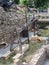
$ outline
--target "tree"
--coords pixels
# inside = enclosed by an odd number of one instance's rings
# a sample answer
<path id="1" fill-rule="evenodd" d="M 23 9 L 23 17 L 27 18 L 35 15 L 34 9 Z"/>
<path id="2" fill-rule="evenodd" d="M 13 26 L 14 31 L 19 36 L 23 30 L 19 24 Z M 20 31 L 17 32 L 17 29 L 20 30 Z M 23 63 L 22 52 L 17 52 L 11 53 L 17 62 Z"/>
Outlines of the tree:
<path id="1" fill-rule="evenodd" d="M 19 2 L 19 0 L 13 0 L 17 5 Z"/>
<path id="2" fill-rule="evenodd" d="M 47 5 L 49 1 L 47 0 L 34 0 L 34 5 L 35 3 L 36 8 L 40 8 L 43 7 L 41 8 L 47 7 Z"/>
<path id="3" fill-rule="evenodd" d="M 37 8 L 47 8 L 49 4 L 49 0 L 19 0 L 20 4 L 24 5 L 29 6 L 29 7 L 33 5 L 33 1 L 35 6 Z"/>
<path id="4" fill-rule="evenodd" d="M 24 0 L 19 0 L 19 2 L 21 5 L 24 4 Z"/>
<path id="5" fill-rule="evenodd" d="M 28 6 L 32 5 L 33 0 L 20 0 L 20 4 Z"/>

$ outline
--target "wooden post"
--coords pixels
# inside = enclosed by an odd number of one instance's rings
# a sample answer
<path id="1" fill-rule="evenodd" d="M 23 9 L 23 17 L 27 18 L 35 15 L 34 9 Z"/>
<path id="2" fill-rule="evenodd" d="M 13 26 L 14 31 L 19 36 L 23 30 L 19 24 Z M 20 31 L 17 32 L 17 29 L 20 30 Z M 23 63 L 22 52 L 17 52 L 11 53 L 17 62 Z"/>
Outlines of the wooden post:
<path id="1" fill-rule="evenodd" d="M 25 13 L 26 23 L 27 26 L 27 16 L 28 8 L 25 6 L 23 9 Z M 29 35 L 28 26 L 25 27 L 27 27 L 28 37 L 28 44 L 29 42 Z"/>
<path id="2" fill-rule="evenodd" d="M 37 23 L 37 34 L 38 36 L 39 27 Z"/>
<path id="3" fill-rule="evenodd" d="M 25 12 L 26 24 L 27 25 L 27 12 L 25 10 Z M 29 43 L 29 34 L 28 25 L 27 27 L 28 37 L 28 45 Z"/>
<path id="4" fill-rule="evenodd" d="M 13 51 L 13 46 L 14 40 L 12 35 L 11 40 L 10 47 L 10 51 Z"/>
<path id="5" fill-rule="evenodd" d="M 38 28 L 39 30 L 38 26 L 37 21 L 36 19 L 33 25 L 34 25 L 34 37 L 35 35 L 36 30 L 38 35 Z"/>
<path id="6" fill-rule="evenodd" d="M 35 35 L 35 28 L 36 24 L 37 23 L 33 22 L 34 30 L 34 37 Z"/>
<path id="7" fill-rule="evenodd" d="M 22 53 L 22 47 L 21 40 L 20 33 L 18 33 L 18 37 L 19 41 L 18 40 L 19 44 L 20 53 Z"/>
<path id="8" fill-rule="evenodd" d="M 11 35 L 10 38 L 10 51 L 13 51 L 13 47 L 14 41 L 14 33 L 12 32 L 9 34 Z"/>

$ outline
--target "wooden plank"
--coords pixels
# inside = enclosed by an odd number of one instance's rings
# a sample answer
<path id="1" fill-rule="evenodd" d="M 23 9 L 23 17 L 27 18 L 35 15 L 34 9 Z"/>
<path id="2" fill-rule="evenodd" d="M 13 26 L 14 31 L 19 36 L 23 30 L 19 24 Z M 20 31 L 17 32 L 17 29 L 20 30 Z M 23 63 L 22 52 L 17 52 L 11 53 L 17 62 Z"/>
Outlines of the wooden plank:
<path id="1" fill-rule="evenodd" d="M 49 22 L 49 19 L 38 19 L 38 21 L 43 22 Z"/>

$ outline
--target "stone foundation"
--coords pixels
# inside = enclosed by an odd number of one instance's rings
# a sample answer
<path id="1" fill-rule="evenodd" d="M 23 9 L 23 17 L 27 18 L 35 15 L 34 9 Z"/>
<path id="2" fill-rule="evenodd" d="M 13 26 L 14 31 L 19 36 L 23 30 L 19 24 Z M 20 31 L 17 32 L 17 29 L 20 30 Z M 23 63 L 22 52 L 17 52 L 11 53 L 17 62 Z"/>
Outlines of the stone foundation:
<path id="1" fill-rule="evenodd" d="M 46 45 L 42 46 L 42 48 L 38 50 L 37 51 L 32 57 L 31 61 L 27 64 L 30 65 L 42 65 L 46 59 L 48 56 L 49 58 L 49 45 Z"/>

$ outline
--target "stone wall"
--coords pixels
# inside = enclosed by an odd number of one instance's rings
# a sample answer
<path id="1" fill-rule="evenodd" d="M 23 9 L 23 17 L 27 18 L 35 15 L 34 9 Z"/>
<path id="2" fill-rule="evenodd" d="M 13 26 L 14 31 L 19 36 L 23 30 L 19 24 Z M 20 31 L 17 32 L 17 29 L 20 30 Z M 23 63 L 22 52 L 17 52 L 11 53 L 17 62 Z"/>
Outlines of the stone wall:
<path id="1" fill-rule="evenodd" d="M 36 54 L 35 52 L 34 55 L 32 57 L 32 58 L 28 65 L 42 65 L 46 59 L 47 58 L 49 58 L 49 43 L 48 45 L 44 45 L 40 48 L 42 49 L 37 50 Z"/>
<path id="2" fill-rule="evenodd" d="M 45 49 L 47 58 L 49 58 L 49 44 L 45 45 L 42 47 Z"/>
<path id="3" fill-rule="evenodd" d="M 46 59 L 46 55 L 45 51 L 40 52 L 42 53 L 42 54 L 39 59 L 36 65 L 42 65 L 43 64 L 45 59 Z"/>
<path id="4" fill-rule="evenodd" d="M 35 56 L 34 54 L 31 60 L 29 63 L 29 65 L 42 65 L 44 61 L 46 58 L 46 56 L 45 49 L 42 48 L 38 50 L 35 54 Z"/>

